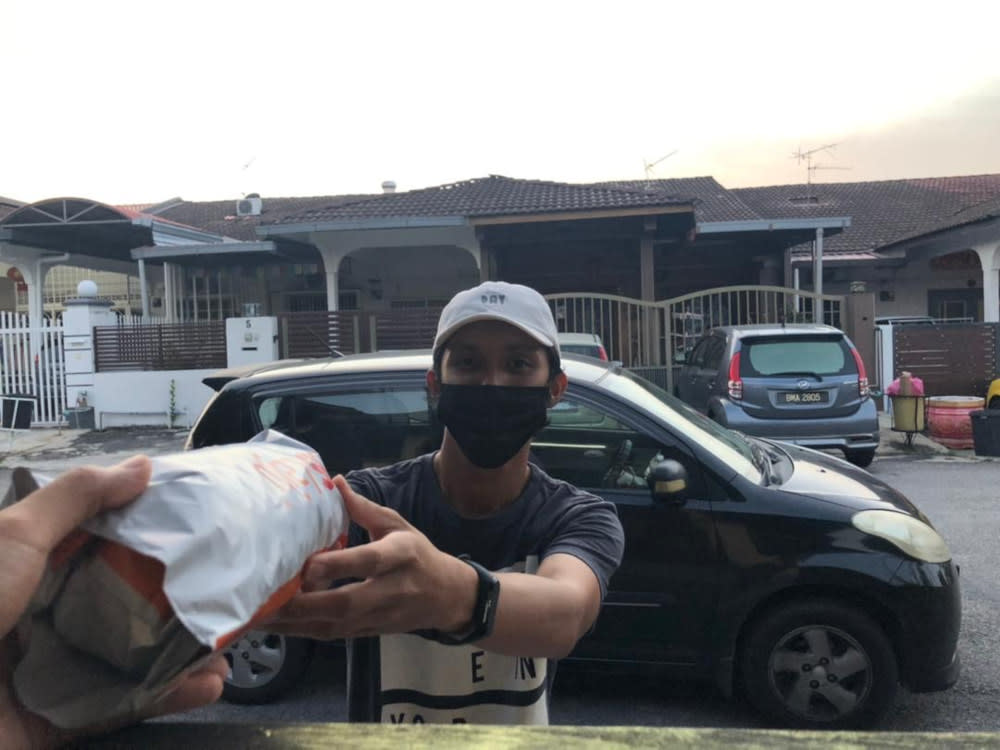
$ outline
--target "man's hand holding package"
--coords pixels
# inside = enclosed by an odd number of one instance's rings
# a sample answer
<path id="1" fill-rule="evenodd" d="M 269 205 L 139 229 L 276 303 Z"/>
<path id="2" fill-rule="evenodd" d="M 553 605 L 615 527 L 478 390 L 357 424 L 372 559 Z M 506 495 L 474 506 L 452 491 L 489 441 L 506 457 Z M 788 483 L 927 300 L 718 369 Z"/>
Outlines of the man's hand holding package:
<path id="1" fill-rule="evenodd" d="M 84 521 L 103 511 L 121 507 L 133 500 L 147 487 L 152 468 L 147 457 L 138 456 L 111 468 L 85 467 L 68 472 L 0 513 L 0 663 L 0 735 L 14 747 L 42 747 L 55 745 L 69 737 L 19 705 L 13 694 L 11 677 L 18 650 L 14 628 L 42 579 L 49 555 L 58 544 Z M 187 678 L 150 713 L 167 713 L 185 710 L 212 702 L 221 695 L 226 666 L 221 656 Z"/>
<path id="2" fill-rule="evenodd" d="M 304 574 L 303 591 L 281 610 L 276 621 L 265 626 L 275 631 L 322 639 L 332 639 L 404 632 L 420 629 L 457 630 L 464 625 L 475 604 L 476 575 L 468 565 L 434 547 L 426 537 L 394 511 L 373 503 L 352 490 L 341 475 L 333 479 L 343 499 L 349 517 L 369 532 L 371 543 L 337 551 L 316 553 L 309 561 Z M 328 588 L 334 580 L 359 579 L 332 589 Z"/>
<path id="3" fill-rule="evenodd" d="M 478 578 L 474 570 L 460 559 L 441 551 L 396 512 L 372 502 L 353 491 L 341 475 L 333 478 L 350 518 L 369 532 L 369 544 L 313 555 L 306 568 L 303 590 L 266 627 L 274 631 L 322 639 L 334 639 L 429 630 L 452 634 L 468 628 L 476 602 Z M 481 643 L 497 653 L 555 658 L 566 656 L 593 621 L 600 605 L 600 591 L 596 576 L 584 562 L 568 554 L 557 553 L 545 558 L 535 575 L 500 573 L 501 595 L 494 634 Z M 358 580 L 330 589 L 331 582 L 347 579 Z"/>

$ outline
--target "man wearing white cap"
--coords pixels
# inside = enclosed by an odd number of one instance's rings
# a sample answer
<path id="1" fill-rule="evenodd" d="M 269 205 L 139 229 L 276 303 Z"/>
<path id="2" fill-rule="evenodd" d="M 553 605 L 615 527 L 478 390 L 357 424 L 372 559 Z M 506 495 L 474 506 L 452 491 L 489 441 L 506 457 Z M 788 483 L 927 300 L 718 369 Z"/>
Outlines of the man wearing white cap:
<path id="1" fill-rule="evenodd" d="M 283 613 L 278 630 L 321 638 L 348 638 L 348 710 L 352 722 L 546 724 L 553 660 L 567 655 L 595 621 L 610 578 L 623 556 L 623 532 L 613 504 L 550 477 L 529 461 L 531 437 L 547 423 L 547 410 L 562 397 L 568 381 L 561 369 L 556 327 L 547 302 L 533 288 L 492 280 L 457 294 L 442 311 L 433 347 L 433 369 L 427 373 L 427 385 L 436 416 L 445 429 L 438 451 L 384 468 L 358 470 L 336 480 L 353 521 L 350 548 L 315 556 L 306 571 L 306 589 Z M 353 582 L 327 590 L 330 581 L 346 579 Z"/>

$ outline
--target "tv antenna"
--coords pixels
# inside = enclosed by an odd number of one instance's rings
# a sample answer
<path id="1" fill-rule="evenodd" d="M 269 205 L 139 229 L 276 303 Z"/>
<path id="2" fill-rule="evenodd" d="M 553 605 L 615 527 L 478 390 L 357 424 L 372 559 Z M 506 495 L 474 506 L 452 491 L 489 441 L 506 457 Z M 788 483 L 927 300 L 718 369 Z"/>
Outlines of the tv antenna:
<path id="1" fill-rule="evenodd" d="M 832 151 L 840 143 L 830 143 L 809 150 L 803 151 L 801 145 L 791 157 L 796 158 L 800 164 L 806 161 L 807 177 L 807 188 L 811 189 L 812 174 L 815 170 L 824 169 L 833 169 L 846 170 L 851 168 L 848 167 L 813 163 L 813 156 L 826 151 Z"/>
<path id="2" fill-rule="evenodd" d="M 679 149 L 675 149 L 667 154 L 652 162 L 648 162 L 644 158 L 643 162 L 645 178 L 647 183 L 647 189 L 652 178 L 653 168 L 670 157 L 678 153 Z"/>

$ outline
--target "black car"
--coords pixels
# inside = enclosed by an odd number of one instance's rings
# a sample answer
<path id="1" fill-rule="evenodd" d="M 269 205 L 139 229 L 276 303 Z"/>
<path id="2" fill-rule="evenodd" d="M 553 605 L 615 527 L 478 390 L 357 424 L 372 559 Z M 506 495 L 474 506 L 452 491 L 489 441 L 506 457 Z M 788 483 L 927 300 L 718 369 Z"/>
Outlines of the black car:
<path id="1" fill-rule="evenodd" d="M 598 622 L 568 658 L 608 668 L 656 667 L 667 677 L 712 680 L 727 694 L 741 692 L 763 713 L 778 724 L 822 728 L 869 726 L 887 711 L 900 683 L 917 692 L 951 687 L 959 673 L 957 646 L 961 612 L 958 573 L 947 547 L 926 517 L 899 492 L 837 457 L 801 447 L 753 438 L 725 429 L 652 384 L 611 363 L 567 355 L 563 361 L 571 383 L 563 400 L 550 411 L 550 423 L 533 440 L 534 459 L 549 473 L 615 501 L 626 533 L 625 559 L 613 579 Z M 435 449 L 441 436 L 429 412 L 424 378 L 431 361 L 429 353 L 386 353 L 275 367 L 240 377 L 230 374 L 206 380 L 220 389 L 190 433 L 188 448 L 245 440 L 267 427 L 312 444 L 332 473 L 409 458 Z M 295 681 L 308 652 L 306 643 L 252 631 L 228 653 L 233 668 L 225 696 L 245 702 L 272 698 Z"/>

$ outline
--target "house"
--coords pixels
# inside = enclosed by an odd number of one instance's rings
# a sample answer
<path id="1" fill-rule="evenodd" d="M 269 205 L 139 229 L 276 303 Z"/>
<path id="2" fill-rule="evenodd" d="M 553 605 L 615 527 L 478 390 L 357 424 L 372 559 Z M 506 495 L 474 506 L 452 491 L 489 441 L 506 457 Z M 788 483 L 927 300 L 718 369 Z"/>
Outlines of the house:
<path id="1" fill-rule="evenodd" d="M 399 191 L 389 182 L 376 194 L 290 198 L 247 197 L 232 201 L 190 202 L 178 198 L 153 205 L 101 208 L 103 228 L 76 219 L 93 215 L 100 205 L 81 199 L 67 212 L 63 198 L 25 206 L 14 201 L 0 203 L 0 263 L 40 266 L 20 270 L 53 278 L 70 264 L 123 273 L 127 281 L 112 292 L 119 309 L 178 320 L 208 320 L 243 314 L 319 310 L 401 311 L 438 306 L 456 290 L 488 276 L 529 283 L 545 293 L 584 292 L 656 300 L 718 286 L 768 284 L 844 294 L 860 289 L 875 294 L 878 315 L 925 314 L 943 318 L 997 319 L 997 202 L 1000 198 L 1000 175 L 728 189 L 710 177 L 575 184 L 492 176 L 416 190 Z M 61 295 L 46 290 L 47 306 L 55 310 L 75 285 L 64 281 Z"/>
<path id="2" fill-rule="evenodd" d="M 1000 321 L 1000 300 L 997 293 L 1000 264 L 1000 174 L 849 183 L 792 185 L 734 189 L 733 193 L 760 214 L 802 217 L 842 214 L 851 216 L 851 227 L 824 244 L 822 288 L 830 293 L 845 294 L 859 287 L 875 294 L 877 315 L 927 315 L 939 319 Z M 791 261 L 802 287 L 812 287 L 811 248 L 800 245 L 791 249 Z"/>

